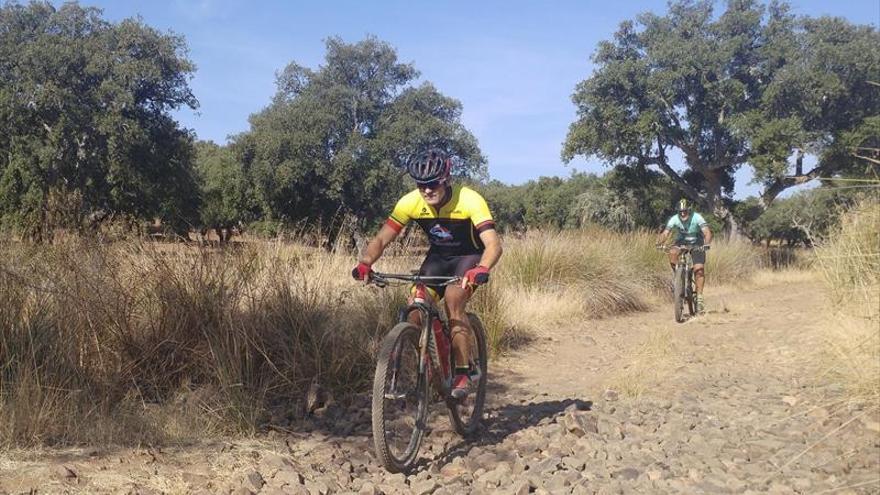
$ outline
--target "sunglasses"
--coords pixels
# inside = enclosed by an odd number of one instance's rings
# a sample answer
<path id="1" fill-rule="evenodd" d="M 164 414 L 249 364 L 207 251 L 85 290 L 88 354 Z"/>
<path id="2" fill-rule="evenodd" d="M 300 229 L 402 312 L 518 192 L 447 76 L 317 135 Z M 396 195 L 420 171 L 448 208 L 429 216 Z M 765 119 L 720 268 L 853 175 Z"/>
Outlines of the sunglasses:
<path id="1" fill-rule="evenodd" d="M 421 183 L 417 183 L 417 187 L 422 190 L 429 189 L 433 189 L 431 190 L 438 189 L 446 183 L 446 179 L 438 179 L 433 181 Z"/>

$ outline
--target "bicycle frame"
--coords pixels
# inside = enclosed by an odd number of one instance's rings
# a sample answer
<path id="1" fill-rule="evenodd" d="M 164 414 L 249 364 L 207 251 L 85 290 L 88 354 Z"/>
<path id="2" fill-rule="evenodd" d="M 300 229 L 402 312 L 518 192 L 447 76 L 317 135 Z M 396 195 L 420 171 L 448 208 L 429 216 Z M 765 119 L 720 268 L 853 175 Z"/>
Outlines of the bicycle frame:
<path id="1" fill-rule="evenodd" d="M 413 302 L 400 311 L 400 321 L 408 321 L 409 314 L 413 311 L 419 311 L 421 318 L 421 325 L 419 343 L 420 357 L 419 372 L 427 374 L 428 379 L 432 380 L 439 391 L 446 395 L 449 391 L 451 375 L 447 377 L 442 365 L 443 361 L 450 359 L 449 352 L 442 356 L 433 331 L 433 320 L 438 320 L 441 324 L 443 335 L 451 348 L 451 339 L 449 335 L 448 324 L 435 306 L 425 302 Z M 437 377 L 442 378 L 437 381 Z"/>
<path id="2" fill-rule="evenodd" d="M 692 252 L 695 250 L 703 250 L 703 246 L 677 246 L 678 252 L 678 256 L 676 266 L 676 275 L 681 270 L 684 278 L 683 283 L 683 292 L 682 296 L 687 303 L 691 315 L 695 315 L 695 304 L 694 299 L 695 289 L 695 282 L 693 268 L 693 261 Z"/>
<path id="3" fill-rule="evenodd" d="M 421 325 L 419 341 L 419 373 L 424 374 L 444 397 L 449 395 L 452 378 L 452 365 L 451 361 L 452 351 L 452 341 L 449 331 L 448 323 L 436 306 L 432 303 L 419 301 L 413 301 L 399 311 L 398 319 L 402 322 L 407 321 L 412 311 L 418 311 L 421 317 Z M 414 282 L 418 291 L 425 291 L 426 282 L 434 282 L 444 285 L 448 285 L 459 282 L 461 277 L 430 277 L 415 275 L 407 276 L 375 273 L 375 283 L 380 286 L 386 285 L 392 280 Z M 439 321 L 442 329 L 442 336 L 447 340 L 446 352 L 441 354 L 433 329 L 433 320 Z M 444 371 L 443 361 L 449 362 Z"/>
<path id="4" fill-rule="evenodd" d="M 693 263 L 692 260 L 691 251 L 695 249 L 699 249 L 699 246 L 673 246 L 678 249 L 678 265 L 684 264 L 686 268 L 692 268 Z"/>
<path id="5" fill-rule="evenodd" d="M 678 258 L 677 267 L 683 265 L 687 273 L 691 274 L 693 267 L 693 259 L 691 253 L 692 248 L 688 247 L 679 247 L 679 251 Z"/>

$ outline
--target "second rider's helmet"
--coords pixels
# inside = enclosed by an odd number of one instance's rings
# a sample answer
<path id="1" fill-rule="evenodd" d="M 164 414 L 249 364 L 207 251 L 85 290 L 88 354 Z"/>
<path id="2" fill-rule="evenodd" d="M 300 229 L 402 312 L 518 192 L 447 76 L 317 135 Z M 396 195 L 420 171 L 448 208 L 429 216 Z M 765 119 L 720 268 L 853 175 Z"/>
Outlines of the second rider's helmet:
<path id="1" fill-rule="evenodd" d="M 447 179 L 450 175 L 452 166 L 452 160 L 443 152 L 437 149 L 431 149 L 417 156 L 408 162 L 407 166 L 407 170 L 410 176 L 419 184 L 428 184 Z"/>
<path id="2" fill-rule="evenodd" d="M 690 202 L 686 199 L 683 198 L 679 200 L 677 209 L 680 213 L 686 211 L 690 212 L 691 208 L 691 206 Z"/>

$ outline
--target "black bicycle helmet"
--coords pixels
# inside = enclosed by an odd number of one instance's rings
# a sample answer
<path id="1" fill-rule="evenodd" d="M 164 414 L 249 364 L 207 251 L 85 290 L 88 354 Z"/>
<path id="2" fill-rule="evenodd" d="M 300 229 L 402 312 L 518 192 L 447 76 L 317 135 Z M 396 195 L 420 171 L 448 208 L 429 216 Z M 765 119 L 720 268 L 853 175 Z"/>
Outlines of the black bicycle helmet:
<path id="1" fill-rule="evenodd" d="M 445 153 L 437 149 L 431 149 L 418 156 L 407 164 L 407 170 L 409 174 L 417 183 L 422 184 L 433 182 L 442 179 L 448 178 L 450 174 L 452 165 L 452 160 L 447 157 Z"/>

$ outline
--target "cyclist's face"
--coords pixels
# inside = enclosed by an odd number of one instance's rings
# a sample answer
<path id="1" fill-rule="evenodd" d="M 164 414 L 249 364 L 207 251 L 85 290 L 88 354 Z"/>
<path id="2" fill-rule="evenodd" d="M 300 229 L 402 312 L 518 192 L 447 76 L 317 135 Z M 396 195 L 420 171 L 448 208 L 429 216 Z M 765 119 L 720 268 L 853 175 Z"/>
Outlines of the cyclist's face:
<path id="1" fill-rule="evenodd" d="M 679 213 L 681 220 L 687 220 L 688 216 L 689 218 L 690 212 L 687 210 L 680 210 Z"/>
<path id="2" fill-rule="evenodd" d="M 421 195 L 427 204 L 431 206 L 437 206 L 441 204 L 444 199 L 446 188 L 446 179 L 442 179 L 425 184 L 418 184 L 418 189 Z"/>

